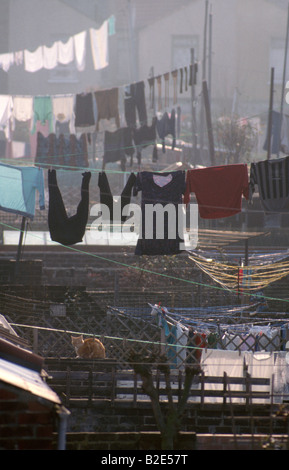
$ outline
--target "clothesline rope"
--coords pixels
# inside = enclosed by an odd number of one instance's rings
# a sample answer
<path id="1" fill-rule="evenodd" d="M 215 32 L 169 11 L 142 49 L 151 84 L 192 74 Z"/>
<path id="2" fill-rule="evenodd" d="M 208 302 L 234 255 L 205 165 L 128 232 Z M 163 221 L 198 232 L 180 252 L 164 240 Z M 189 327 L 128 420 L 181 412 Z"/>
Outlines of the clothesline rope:
<path id="1" fill-rule="evenodd" d="M 98 335 L 90 333 L 86 333 L 81 331 L 65 330 L 58 329 L 18 323 L 9 323 L 12 327 L 24 328 L 43 331 L 52 332 L 63 334 L 76 335 L 82 335 L 88 337 L 93 337 L 115 341 L 129 342 L 135 343 L 146 344 L 156 346 L 168 346 L 168 342 L 143 340 L 135 338 L 131 338 L 115 336 L 103 335 Z M 170 343 L 169 346 L 171 349 L 175 348 L 177 352 L 180 348 L 187 352 L 192 351 L 202 351 L 208 354 L 213 354 L 216 349 L 211 349 L 208 347 L 194 345 L 190 344 L 186 344 Z M 278 351 L 269 352 L 263 351 L 259 353 L 270 355 Z M 167 364 L 174 366 L 174 362 L 170 362 L 170 358 L 168 356 L 167 360 Z M 235 362 L 230 363 L 230 361 L 226 361 L 226 365 L 234 366 Z M 274 364 L 278 368 L 283 369 L 283 364 Z M 250 353 L 253 355 L 256 353 L 253 351 L 244 351 L 242 352 Z M 210 362 L 207 357 L 206 366 L 210 366 Z M 212 365 L 216 366 L 216 361 L 213 361 Z M 232 351 L 224 349 L 226 350 L 218 350 L 227 352 L 225 351 L 231 352 Z M 242 351 L 238 350 L 240 351 L 236 351 L 241 355 Z M 154 365 L 153 361 L 150 365 Z M 253 368 L 257 367 L 257 363 Z M 143 365 L 143 362 L 139 363 Z M 148 361 L 146 364 L 150 364 Z M 138 362 L 133 362 L 136 364 Z M 261 368 L 261 362 L 260 365 Z"/>
<path id="2" fill-rule="evenodd" d="M 185 279 L 167 274 L 158 272 L 145 268 L 139 266 L 135 266 L 102 256 L 71 246 L 62 245 L 58 243 L 57 244 L 68 250 L 85 255 L 121 266 L 138 271 L 162 277 L 168 279 L 183 282 L 187 284 L 195 285 L 205 287 L 216 290 L 224 290 L 224 286 L 221 287 L 191 280 L 189 279 Z M 289 299 L 279 298 L 274 297 L 270 296 L 266 296 L 262 293 L 255 292 L 254 295 L 257 299 L 264 300 L 281 301 L 285 303 L 289 303 Z M 21 228 L 15 227 L 3 222 L 0 222 L 0 225 L 16 231 L 21 232 Z M 32 231 L 32 236 L 38 239 L 42 238 L 36 234 L 35 235 Z M 251 296 L 251 293 L 244 292 L 243 296 Z"/>
<path id="3" fill-rule="evenodd" d="M 214 261 L 203 259 L 191 254 L 189 257 L 198 267 L 215 281 L 220 284 L 226 289 L 232 290 L 236 288 L 239 292 L 248 293 L 261 290 L 270 284 L 285 277 L 289 274 L 289 261 L 287 261 L 276 263 L 271 263 L 267 265 L 232 266 Z"/>

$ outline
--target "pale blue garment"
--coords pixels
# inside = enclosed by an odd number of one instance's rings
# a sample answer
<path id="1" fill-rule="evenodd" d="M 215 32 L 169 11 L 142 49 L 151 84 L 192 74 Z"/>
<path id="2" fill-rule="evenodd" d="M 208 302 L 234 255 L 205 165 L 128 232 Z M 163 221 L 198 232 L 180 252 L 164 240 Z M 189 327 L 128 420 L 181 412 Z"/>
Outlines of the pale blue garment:
<path id="1" fill-rule="evenodd" d="M 171 368 L 175 368 L 177 363 L 176 349 L 177 333 L 177 327 L 174 325 L 169 325 L 165 318 L 161 315 L 159 313 L 159 324 L 164 330 L 167 345 L 166 349 L 167 357 L 169 361 L 170 365 Z"/>
<path id="2" fill-rule="evenodd" d="M 16 213 L 29 218 L 33 220 L 35 213 L 35 206 L 36 190 L 38 190 L 39 196 L 39 207 L 41 210 L 45 209 L 44 184 L 43 170 L 36 167 L 19 167 L 2 164 L 0 164 L 0 209 L 9 212 Z"/>

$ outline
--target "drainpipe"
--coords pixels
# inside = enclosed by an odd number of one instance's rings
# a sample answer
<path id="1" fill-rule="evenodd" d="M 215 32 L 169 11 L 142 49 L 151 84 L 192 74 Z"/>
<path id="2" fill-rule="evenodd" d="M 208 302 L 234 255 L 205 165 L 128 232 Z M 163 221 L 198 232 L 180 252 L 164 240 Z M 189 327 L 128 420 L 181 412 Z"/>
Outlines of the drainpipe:
<path id="1" fill-rule="evenodd" d="M 70 416 L 70 412 L 65 407 L 61 406 L 61 407 L 57 406 L 56 411 L 56 412 L 58 416 L 58 445 L 57 450 L 66 450 L 66 437 L 67 427 L 68 417 Z"/>

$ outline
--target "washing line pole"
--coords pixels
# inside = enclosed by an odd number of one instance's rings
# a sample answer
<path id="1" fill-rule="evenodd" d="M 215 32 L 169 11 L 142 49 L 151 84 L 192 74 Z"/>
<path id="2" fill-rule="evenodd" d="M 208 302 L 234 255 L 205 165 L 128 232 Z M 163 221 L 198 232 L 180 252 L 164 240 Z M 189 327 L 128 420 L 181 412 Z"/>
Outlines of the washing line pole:
<path id="1" fill-rule="evenodd" d="M 195 61 L 195 53 L 194 48 L 191 48 L 191 121 L 192 143 L 192 149 L 193 163 L 196 163 L 197 149 L 197 139 L 196 118 L 196 114 L 195 93 L 195 75 L 196 69 L 195 71 L 196 66 Z"/>
<path id="2" fill-rule="evenodd" d="M 277 156 L 279 156 L 281 140 L 281 135 L 283 116 L 284 95 L 285 91 L 286 72 L 287 66 L 288 45 L 289 29 L 289 5 L 288 3 L 287 22 L 286 38 L 285 47 L 284 59 L 283 72 L 283 76 L 281 94 L 280 116 L 280 120 L 278 132 L 278 147 Z"/>
<path id="3" fill-rule="evenodd" d="M 27 221 L 26 217 L 22 217 L 21 227 L 20 232 L 18 246 L 17 252 L 15 269 L 14 276 L 16 278 L 18 274 L 19 269 L 19 265 L 21 257 L 23 243 L 23 239 L 26 226 L 26 221 Z"/>
<path id="4" fill-rule="evenodd" d="M 208 64 L 208 85 L 209 97 L 211 101 L 212 83 L 212 23 L 213 19 L 212 10 L 212 6 L 210 6 L 209 23 L 209 45 Z"/>
<path id="5" fill-rule="evenodd" d="M 207 55 L 207 33 L 208 11 L 208 0 L 206 0 L 205 9 L 204 34 L 203 32 L 203 48 L 202 71 L 202 80 L 205 80 L 206 78 L 207 71 L 206 67 Z M 204 100 L 203 93 L 201 98 L 200 121 L 200 163 L 204 162 L 203 161 L 204 141 Z"/>
<path id="6" fill-rule="evenodd" d="M 209 148 L 209 153 L 211 165 L 214 166 L 215 164 L 214 140 L 212 127 L 211 112 L 209 94 L 208 88 L 206 80 L 203 80 L 202 87 L 206 117 L 207 127 L 208 136 Z"/>
<path id="7" fill-rule="evenodd" d="M 267 153 L 267 159 L 269 160 L 271 156 L 271 149 L 272 129 L 272 118 L 273 104 L 274 84 L 274 68 L 271 68 L 271 72 L 270 89 L 270 96 L 269 111 L 268 130 L 268 134 Z"/>

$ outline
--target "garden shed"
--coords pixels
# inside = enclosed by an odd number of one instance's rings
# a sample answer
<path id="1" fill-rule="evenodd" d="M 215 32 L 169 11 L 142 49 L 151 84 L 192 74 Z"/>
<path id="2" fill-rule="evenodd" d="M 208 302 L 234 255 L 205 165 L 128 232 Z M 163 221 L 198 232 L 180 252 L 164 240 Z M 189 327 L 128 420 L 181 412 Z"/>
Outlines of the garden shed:
<path id="1" fill-rule="evenodd" d="M 0 449 L 5 450 L 54 450 L 55 434 L 58 433 L 57 446 L 58 450 L 64 450 L 65 446 L 66 422 L 69 412 L 63 407 L 59 398 L 46 382 L 46 374 L 43 369 L 43 359 L 29 350 L 26 341 L 19 338 L 1 314 L 0 319 Z"/>

